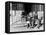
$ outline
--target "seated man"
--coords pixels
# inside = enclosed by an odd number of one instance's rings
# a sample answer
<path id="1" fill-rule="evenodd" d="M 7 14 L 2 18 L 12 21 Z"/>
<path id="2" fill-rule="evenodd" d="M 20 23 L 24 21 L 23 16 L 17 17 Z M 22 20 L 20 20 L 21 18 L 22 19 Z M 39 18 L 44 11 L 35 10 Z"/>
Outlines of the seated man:
<path id="1" fill-rule="evenodd" d="M 43 11 L 38 11 L 37 14 L 38 14 L 39 24 L 38 28 L 40 28 L 42 25 L 41 21 L 43 18 Z"/>
<path id="2" fill-rule="evenodd" d="M 32 12 L 30 12 L 27 17 L 27 21 L 31 22 L 27 25 L 30 27 L 33 27 L 32 23 L 32 19 L 33 15 L 32 17 Z"/>
<path id="3" fill-rule="evenodd" d="M 38 22 L 37 24 L 36 22 L 38 18 L 37 12 L 34 11 L 33 14 L 33 19 L 32 17 L 33 21 L 33 28 L 37 26 Z"/>

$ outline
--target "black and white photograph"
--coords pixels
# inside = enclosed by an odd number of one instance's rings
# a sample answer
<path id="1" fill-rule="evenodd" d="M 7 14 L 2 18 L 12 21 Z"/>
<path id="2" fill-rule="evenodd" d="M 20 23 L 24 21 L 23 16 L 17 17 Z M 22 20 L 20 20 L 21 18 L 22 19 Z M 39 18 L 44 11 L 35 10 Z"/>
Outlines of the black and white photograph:
<path id="1" fill-rule="evenodd" d="M 30 32 L 35 32 L 35 31 L 37 32 L 37 31 L 44 31 L 45 30 L 45 4 L 44 3 L 27 3 L 27 2 L 6 2 L 5 6 L 6 5 L 6 9 L 5 9 L 7 13 L 8 13 L 9 15 L 6 15 L 7 17 L 6 17 L 6 23 L 8 24 L 5 26 L 8 27 L 8 29 L 6 28 L 6 29 L 9 30 L 10 32 L 29 32 L 30 31 Z M 9 26 L 9 27 L 8 26 Z"/>

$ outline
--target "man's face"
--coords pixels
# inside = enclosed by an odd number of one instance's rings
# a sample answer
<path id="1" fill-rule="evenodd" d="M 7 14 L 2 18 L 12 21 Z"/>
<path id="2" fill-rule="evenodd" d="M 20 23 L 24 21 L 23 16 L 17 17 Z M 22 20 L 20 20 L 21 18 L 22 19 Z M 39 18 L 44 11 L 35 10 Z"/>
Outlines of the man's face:
<path id="1" fill-rule="evenodd" d="M 31 18 L 33 14 L 32 13 L 31 11 L 29 14 L 29 15 Z"/>

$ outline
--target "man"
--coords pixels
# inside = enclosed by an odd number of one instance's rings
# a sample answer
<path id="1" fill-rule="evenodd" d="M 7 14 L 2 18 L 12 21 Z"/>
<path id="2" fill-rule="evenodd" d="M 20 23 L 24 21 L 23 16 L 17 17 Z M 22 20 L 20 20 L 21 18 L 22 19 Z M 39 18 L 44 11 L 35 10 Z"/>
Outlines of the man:
<path id="1" fill-rule="evenodd" d="M 32 17 L 33 19 L 33 14 L 34 13 L 30 12 L 28 18 L 30 22 L 29 24 L 31 29 L 32 26 L 33 28 Z"/>
<path id="2" fill-rule="evenodd" d="M 33 19 L 34 17 L 33 21 L 33 25 L 34 27 L 33 28 L 37 26 L 38 25 L 37 20 L 38 20 L 38 16 L 36 11 L 33 11 Z"/>
<path id="3" fill-rule="evenodd" d="M 41 21 L 43 18 L 43 11 L 38 11 L 37 14 L 38 14 L 39 24 L 38 28 L 40 28 L 41 25 L 42 27 L 42 23 L 41 22 L 43 21 Z"/>

